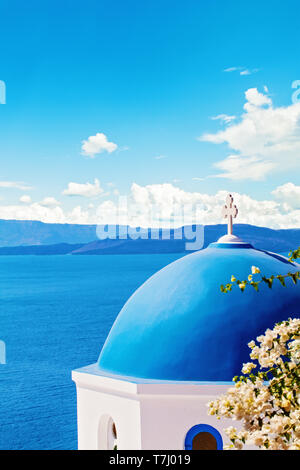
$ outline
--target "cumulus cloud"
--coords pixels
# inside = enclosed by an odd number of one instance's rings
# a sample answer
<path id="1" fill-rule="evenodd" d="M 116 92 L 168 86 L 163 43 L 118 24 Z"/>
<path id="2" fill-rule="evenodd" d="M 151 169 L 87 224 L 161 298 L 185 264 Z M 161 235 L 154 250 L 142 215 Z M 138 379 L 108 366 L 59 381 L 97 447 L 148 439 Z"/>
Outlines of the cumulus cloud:
<path id="1" fill-rule="evenodd" d="M 58 201 L 53 197 L 45 197 L 39 204 L 42 206 L 48 207 L 52 207 L 59 206 L 61 203 Z"/>
<path id="2" fill-rule="evenodd" d="M 94 158 L 98 154 L 105 152 L 112 153 L 117 149 L 117 144 L 108 141 L 107 136 L 103 133 L 98 133 L 93 136 L 89 136 L 88 139 L 83 141 L 81 149 L 82 149 L 82 154 L 91 158 Z"/>
<path id="3" fill-rule="evenodd" d="M 300 209 L 300 186 L 298 186 L 290 182 L 277 187 L 274 191 L 272 191 L 273 196 L 282 203 L 286 204 L 286 209 L 288 210 L 292 208 L 293 209 Z"/>
<path id="4" fill-rule="evenodd" d="M 22 195 L 19 200 L 21 200 L 19 201 L 26 204 L 31 203 L 31 197 L 28 195 Z"/>
<path id="5" fill-rule="evenodd" d="M 63 195 L 72 196 L 80 196 L 89 198 L 98 196 L 102 194 L 103 190 L 98 179 L 94 179 L 94 184 L 88 182 L 83 184 L 79 183 L 71 182 L 68 184 L 68 188 L 63 191 Z"/>
<path id="6" fill-rule="evenodd" d="M 283 107 L 274 107 L 271 98 L 265 94 L 260 92 L 255 88 L 250 88 L 245 93 L 246 102 L 244 106 L 244 111 L 239 122 L 235 123 L 216 133 L 202 135 L 198 140 L 219 144 L 225 143 L 235 154 L 231 155 L 215 165 L 224 172 L 216 176 L 234 179 L 247 179 L 257 180 L 262 179 L 272 171 L 279 171 L 300 168 L 300 102 Z"/>
<path id="7" fill-rule="evenodd" d="M 50 208 L 42 206 L 37 203 L 32 203 L 34 204 L 23 206 L 25 205 L 0 205 L 0 219 L 30 220 L 38 220 L 43 222 L 54 223 L 66 223 L 66 219 L 63 211 L 61 207 Z"/>
<path id="8" fill-rule="evenodd" d="M 59 223 L 64 224 L 68 223 L 73 224 L 97 224 L 97 217 L 89 211 L 84 209 L 79 205 L 68 211 L 59 206 L 44 206 L 39 203 L 34 203 L 29 205 L 0 205 L 0 219 L 13 220 L 35 220 L 47 223 Z"/>
<path id="9" fill-rule="evenodd" d="M 51 205 L 45 206 L 40 203 L 12 205 L 0 205 L 0 219 L 37 220 L 44 222 L 92 224 L 111 224 L 115 223 L 143 227 L 178 227 L 194 223 L 203 224 L 212 224 L 225 223 L 221 215 L 221 211 L 230 188 L 220 191 L 213 195 L 207 193 L 186 191 L 175 185 L 168 183 L 142 186 L 137 183 L 133 183 L 127 196 L 121 196 L 114 199 L 108 199 L 99 204 L 98 203 L 88 204 L 87 208 L 78 205 L 70 210 L 64 209 L 60 206 Z M 264 200 L 257 200 L 245 194 L 232 193 L 239 208 L 237 223 L 246 223 L 273 228 L 300 228 L 300 187 L 290 183 L 275 188 L 270 197 Z"/>
<path id="10" fill-rule="evenodd" d="M 264 94 L 259 92 L 256 88 L 250 88 L 252 89 L 248 89 L 245 93 L 246 101 L 247 101 L 245 105 L 244 104 L 244 109 L 247 111 L 251 111 L 254 109 L 250 106 L 256 107 L 260 107 L 264 105 L 270 106 L 272 105 L 272 101 L 268 96 Z"/>
<path id="11" fill-rule="evenodd" d="M 192 223 L 207 224 L 213 224 L 222 223 L 221 209 L 229 191 L 220 191 L 213 195 L 196 192 L 188 192 L 168 183 L 143 186 L 133 183 L 128 198 L 119 205 L 112 201 L 105 201 L 97 207 L 98 224 L 112 223 L 127 224 L 134 226 L 151 227 L 160 227 L 179 226 Z M 300 210 L 294 209 L 287 212 L 285 206 L 272 198 L 260 201 L 256 200 L 245 194 L 232 193 L 239 208 L 238 223 L 246 223 L 273 228 L 300 228 Z"/>

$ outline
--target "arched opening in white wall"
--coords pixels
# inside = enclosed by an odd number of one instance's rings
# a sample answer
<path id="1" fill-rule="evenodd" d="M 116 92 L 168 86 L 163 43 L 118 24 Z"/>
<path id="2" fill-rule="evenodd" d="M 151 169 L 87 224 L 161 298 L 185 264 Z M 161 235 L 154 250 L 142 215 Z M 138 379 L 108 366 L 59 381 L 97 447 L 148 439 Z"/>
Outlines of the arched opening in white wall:
<path id="1" fill-rule="evenodd" d="M 223 442 L 222 437 L 218 430 L 213 427 L 209 425 L 203 424 L 199 424 L 194 426 L 190 429 L 186 435 L 185 442 L 185 450 L 223 450 Z"/>
<path id="2" fill-rule="evenodd" d="M 112 450 L 117 449 L 117 430 L 116 425 L 114 421 L 111 416 L 107 415 L 103 415 L 100 419 L 98 429 L 98 450 Z"/>

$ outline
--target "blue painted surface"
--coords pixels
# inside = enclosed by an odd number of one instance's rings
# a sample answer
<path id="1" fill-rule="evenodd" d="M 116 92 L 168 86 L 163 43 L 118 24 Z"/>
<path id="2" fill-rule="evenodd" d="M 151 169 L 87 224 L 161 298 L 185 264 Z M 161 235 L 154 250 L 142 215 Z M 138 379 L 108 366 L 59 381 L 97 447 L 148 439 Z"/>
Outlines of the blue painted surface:
<path id="1" fill-rule="evenodd" d="M 300 310 L 300 289 L 289 280 L 285 291 L 279 282 L 275 282 L 272 290 L 266 285 L 262 285 L 258 293 L 252 288 L 247 288 L 243 294 L 237 287 L 229 294 L 220 293 L 220 284 L 230 281 L 231 273 L 242 279 L 246 279 L 253 265 L 260 267 L 264 275 L 283 274 L 299 270 L 300 266 L 279 255 L 258 250 L 248 246 L 238 247 L 231 249 L 230 245 L 212 244 L 206 249 L 184 257 L 172 263 L 151 277 L 135 292 L 122 309 L 111 330 L 99 358 L 98 363 L 100 369 L 113 374 L 150 379 L 189 381 L 230 381 L 232 377 L 240 373 L 242 363 L 249 360 L 248 342 L 264 332 L 276 322 L 298 314 Z"/>
<path id="2" fill-rule="evenodd" d="M 229 387 L 235 384 L 233 381 L 187 381 L 177 380 L 179 381 L 170 380 L 148 379 L 114 374 L 103 370 L 99 367 L 98 363 L 93 363 L 93 364 L 75 369 L 76 372 L 84 373 L 86 374 L 98 376 L 120 380 L 136 384 L 151 384 L 178 385 L 180 386 L 185 385 L 205 386 L 206 385 L 226 385 Z"/>
<path id="3" fill-rule="evenodd" d="M 223 450 L 223 442 L 222 437 L 218 430 L 211 426 L 206 424 L 199 424 L 194 426 L 188 431 L 188 432 L 186 436 L 185 443 L 185 450 L 192 450 L 193 444 L 193 440 L 197 434 L 201 433 L 202 432 L 207 432 L 211 434 L 215 437 L 217 444 L 217 450 Z"/>

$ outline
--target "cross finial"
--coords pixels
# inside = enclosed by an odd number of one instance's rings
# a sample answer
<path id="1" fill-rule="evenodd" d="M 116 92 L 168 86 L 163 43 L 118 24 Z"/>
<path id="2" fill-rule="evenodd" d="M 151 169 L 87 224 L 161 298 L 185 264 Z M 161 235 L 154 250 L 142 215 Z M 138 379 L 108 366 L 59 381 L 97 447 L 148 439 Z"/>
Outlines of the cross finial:
<path id="1" fill-rule="evenodd" d="M 223 217 L 228 219 L 227 224 L 228 222 L 228 235 L 232 235 L 233 231 L 233 218 L 236 218 L 238 214 L 238 210 L 237 206 L 233 204 L 234 199 L 233 198 L 231 194 L 228 194 L 227 198 L 226 199 L 226 205 L 223 207 L 222 212 Z"/>

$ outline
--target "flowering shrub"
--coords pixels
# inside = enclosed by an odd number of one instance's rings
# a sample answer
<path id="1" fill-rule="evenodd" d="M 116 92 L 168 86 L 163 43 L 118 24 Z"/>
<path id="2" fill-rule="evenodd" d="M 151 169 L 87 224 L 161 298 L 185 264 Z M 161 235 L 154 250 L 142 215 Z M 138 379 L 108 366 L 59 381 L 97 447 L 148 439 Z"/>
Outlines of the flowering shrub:
<path id="1" fill-rule="evenodd" d="M 266 283 L 270 289 L 272 288 L 274 280 L 278 280 L 284 287 L 286 284 L 285 282 L 288 277 L 293 281 L 294 284 L 297 284 L 298 280 L 300 280 L 300 271 L 295 272 L 291 273 L 290 272 L 284 275 L 274 275 L 267 277 L 262 275 L 259 279 L 254 278 L 253 276 L 261 273 L 260 269 L 253 265 L 247 279 L 241 281 L 233 275 L 231 277 L 231 283 L 227 283 L 226 285 L 221 284 L 221 292 L 226 293 L 232 290 L 232 288 L 234 285 L 238 286 L 241 290 L 242 293 L 248 285 L 252 286 L 257 292 L 259 289 L 259 285 L 262 283 Z M 298 249 L 290 253 L 289 258 L 291 262 L 299 258 L 300 258 L 300 246 Z"/>
<path id="2" fill-rule="evenodd" d="M 242 449 L 245 444 L 253 444 L 263 449 L 278 450 L 300 450 L 300 319 L 294 318 L 276 324 L 273 330 L 268 329 L 264 335 L 257 337 L 257 342 L 251 341 L 248 345 L 251 349 L 250 357 L 252 361 L 243 365 L 242 371 L 243 375 L 234 378 L 235 385 L 224 395 L 208 404 L 209 414 L 241 421 L 243 430 L 239 430 L 232 426 L 225 430 L 232 444 L 227 448 Z"/>

